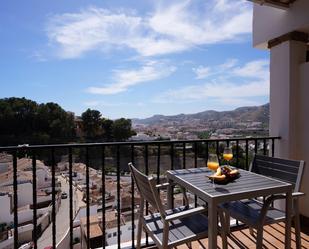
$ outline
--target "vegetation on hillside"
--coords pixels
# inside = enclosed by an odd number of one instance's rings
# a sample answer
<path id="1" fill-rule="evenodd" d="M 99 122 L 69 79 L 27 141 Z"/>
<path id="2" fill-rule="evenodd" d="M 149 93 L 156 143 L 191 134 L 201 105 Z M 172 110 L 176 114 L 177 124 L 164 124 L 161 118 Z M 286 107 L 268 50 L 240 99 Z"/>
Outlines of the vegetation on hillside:
<path id="1" fill-rule="evenodd" d="M 122 118 L 117 120 L 113 120 L 105 119 L 99 111 L 88 109 L 81 115 L 81 121 L 77 125 L 76 118 L 72 112 L 65 111 L 62 107 L 55 103 L 38 104 L 37 102 L 23 98 L 17 98 L 13 97 L 9 98 L 0 99 L 0 146 L 24 144 L 48 144 L 74 142 L 125 141 L 135 132 L 132 129 L 131 120 Z M 77 133 L 78 128 L 79 132 Z"/>

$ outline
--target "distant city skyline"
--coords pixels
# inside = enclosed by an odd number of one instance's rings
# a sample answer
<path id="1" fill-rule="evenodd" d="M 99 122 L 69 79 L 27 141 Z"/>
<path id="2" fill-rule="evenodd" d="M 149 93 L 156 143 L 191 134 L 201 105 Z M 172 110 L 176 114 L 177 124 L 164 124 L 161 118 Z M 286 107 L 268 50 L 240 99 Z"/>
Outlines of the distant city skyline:
<path id="1" fill-rule="evenodd" d="M 195 113 L 206 110 L 230 110 L 242 106 L 261 105 L 269 102 L 269 52 L 253 49 L 251 44 L 252 22 L 252 3 L 240 0 L 234 3 L 226 0 L 209 0 L 161 1 L 139 0 L 131 1 L 119 0 L 107 2 L 97 1 L 70 0 L 63 2 L 30 0 L 26 2 L 14 1 L 0 2 L 1 22 L 0 27 L 1 41 L 0 52 L 1 98 L 10 97 L 25 97 L 41 103 L 56 102 L 68 111 L 72 111 L 79 115 L 88 108 L 99 110 L 104 116 L 113 119 L 121 117 L 136 118 L 145 118 L 156 114 L 171 115 L 182 113 Z"/>

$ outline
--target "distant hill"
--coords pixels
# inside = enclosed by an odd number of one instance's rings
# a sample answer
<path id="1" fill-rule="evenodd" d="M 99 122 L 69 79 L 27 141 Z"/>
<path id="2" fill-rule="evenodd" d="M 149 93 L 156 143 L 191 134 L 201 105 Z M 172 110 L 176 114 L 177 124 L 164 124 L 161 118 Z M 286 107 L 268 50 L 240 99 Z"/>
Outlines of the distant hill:
<path id="1" fill-rule="evenodd" d="M 269 104 L 264 104 L 266 105 L 259 106 L 245 107 L 241 107 L 231 111 L 224 111 L 218 112 L 220 111 L 209 110 L 193 114 L 182 114 L 170 116 L 159 115 L 155 115 L 151 117 L 143 119 L 132 119 L 133 125 L 143 124 L 144 125 L 154 125 L 163 124 L 169 122 L 179 122 L 177 123 L 187 122 L 191 120 L 200 120 L 201 122 L 218 121 L 222 121 L 231 120 L 239 122 L 249 122 L 247 121 L 256 122 L 261 122 L 268 126 L 269 120 Z"/>

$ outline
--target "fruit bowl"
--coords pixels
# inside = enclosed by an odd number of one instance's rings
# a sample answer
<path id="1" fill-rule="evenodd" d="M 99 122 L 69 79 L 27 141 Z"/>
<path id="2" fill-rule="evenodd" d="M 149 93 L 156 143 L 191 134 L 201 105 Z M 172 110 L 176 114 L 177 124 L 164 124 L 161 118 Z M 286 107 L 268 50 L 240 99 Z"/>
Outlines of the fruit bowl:
<path id="1" fill-rule="evenodd" d="M 210 179 L 219 184 L 224 184 L 232 181 L 238 178 L 240 175 L 238 170 L 234 168 L 232 168 L 228 166 L 222 166 L 218 168 L 216 173 L 207 177 Z"/>

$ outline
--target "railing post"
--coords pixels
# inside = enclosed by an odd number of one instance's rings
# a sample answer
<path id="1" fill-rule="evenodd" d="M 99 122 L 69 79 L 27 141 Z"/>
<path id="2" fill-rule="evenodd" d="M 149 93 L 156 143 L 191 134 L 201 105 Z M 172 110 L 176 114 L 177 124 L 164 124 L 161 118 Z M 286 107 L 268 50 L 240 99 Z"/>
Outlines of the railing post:
<path id="1" fill-rule="evenodd" d="M 171 150 L 170 154 L 171 160 L 171 170 L 175 169 L 174 168 L 174 143 L 171 143 Z M 170 198 L 171 202 L 171 208 L 174 208 L 174 187 L 171 187 L 171 200 Z"/>
<path id="2" fill-rule="evenodd" d="M 72 160 L 72 149 L 70 146 L 69 151 L 69 199 L 70 197 L 69 202 L 70 200 L 69 207 L 70 225 L 70 249 L 73 249 L 73 213 L 73 188 L 72 169 L 73 165 Z"/>
<path id="3" fill-rule="evenodd" d="M 255 154 L 259 153 L 258 152 L 258 140 L 257 139 L 253 140 L 255 141 Z"/>
<path id="4" fill-rule="evenodd" d="M 246 139 L 246 149 L 245 147 L 246 153 L 246 163 L 245 167 L 247 167 L 244 169 L 248 170 L 249 166 L 249 152 L 248 143 L 248 139 Z"/>
<path id="5" fill-rule="evenodd" d="M 272 157 L 274 157 L 275 149 L 275 140 L 276 139 L 272 138 L 272 149 L 271 153 Z"/>
<path id="6" fill-rule="evenodd" d="M 134 212 L 135 202 L 134 198 L 135 199 L 134 182 L 133 176 L 131 175 L 131 209 L 132 209 L 131 222 L 132 229 L 131 234 L 132 248 L 135 248 L 135 217 Z M 135 161 L 134 150 L 134 146 L 132 143 L 131 148 L 131 161 L 134 166 Z"/>
<path id="7" fill-rule="evenodd" d="M 157 171 L 156 169 L 157 173 L 157 184 L 161 183 L 160 182 L 160 169 L 161 153 L 161 146 L 162 145 L 158 144 L 157 149 Z"/>
<path id="8" fill-rule="evenodd" d="M 14 200 L 14 249 L 18 249 L 18 202 L 17 183 L 18 185 L 17 176 L 17 150 L 15 150 L 13 154 L 13 182 Z"/>
<path id="9" fill-rule="evenodd" d="M 209 156 L 209 144 L 207 140 L 205 143 L 206 148 L 205 151 L 206 164 Z"/>
<path id="10" fill-rule="evenodd" d="M 219 142 L 217 139 L 216 144 L 216 153 L 219 159 L 219 153 L 220 155 L 219 148 Z"/>
<path id="11" fill-rule="evenodd" d="M 37 189 L 36 170 L 36 157 L 35 150 L 32 150 L 32 165 L 33 183 L 33 237 L 32 239 L 34 243 L 34 249 L 37 249 Z"/>
<path id="12" fill-rule="evenodd" d="M 87 218 L 86 216 L 87 226 L 87 249 L 91 248 L 90 247 L 90 195 L 89 184 L 90 186 L 89 177 L 89 148 L 87 145 L 86 150 L 86 212 Z"/>
<path id="13" fill-rule="evenodd" d="M 148 150 L 148 144 L 145 144 L 145 149 L 144 147 L 145 151 L 145 173 L 148 177 L 149 173 L 149 167 L 148 163 L 149 165 Z M 147 216 L 149 213 L 149 204 L 146 200 L 146 206 L 145 211 Z M 146 246 L 149 246 L 149 238 L 147 232 L 146 235 Z"/>
<path id="14" fill-rule="evenodd" d="M 55 205 L 56 200 L 55 186 L 55 150 L 53 147 L 51 153 L 52 178 L 52 244 L 53 248 L 56 248 L 56 209 Z"/>
<path id="15" fill-rule="evenodd" d="M 120 249 L 121 241 L 120 233 L 121 231 L 120 225 L 121 217 L 121 205 L 120 184 L 120 179 L 121 181 L 120 174 L 120 147 L 118 144 L 116 147 L 117 171 L 117 237 L 118 249 Z"/>
<path id="16" fill-rule="evenodd" d="M 102 237 L 102 248 L 104 249 L 106 244 L 106 233 L 105 210 L 105 196 L 106 192 L 105 185 L 105 146 L 103 146 L 102 149 L 102 164 L 101 173 L 101 177 L 102 189 L 101 187 L 102 195 L 102 229 L 103 233 Z M 134 214 L 134 209 L 133 212 Z"/>
<path id="17" fill-rule="evenodd" d="M 198 165 L 197 165 L 198 147 L 197 142 L 194 142 L 194 168 L 197 168 Z M 195 207 L 197 207 L 197 197 L 195 194 L 194 199 Z"/>
<path id="18" fill-rule="evenodd" d="M 183 169 L 186 169 L 186 144 L 187 143 L 183 142 Z"/>
<path id="19" fill-rule="evenodd" d="M 239 166 L 239 140 L 236 140 L 236 164 L 238 168 Z"/>

